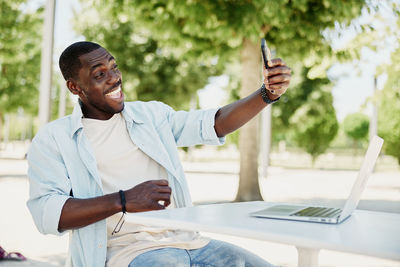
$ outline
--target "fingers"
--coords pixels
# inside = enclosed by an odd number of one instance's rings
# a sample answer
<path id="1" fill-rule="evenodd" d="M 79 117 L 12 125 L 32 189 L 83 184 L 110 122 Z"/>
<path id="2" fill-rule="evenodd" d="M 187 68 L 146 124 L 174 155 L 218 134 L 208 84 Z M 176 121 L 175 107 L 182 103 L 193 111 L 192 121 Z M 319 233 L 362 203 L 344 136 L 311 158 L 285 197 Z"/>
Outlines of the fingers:
<path id="1" fill-rule="evenodd" d="M 164 209 L 170 205 L 170 198 L 171 194 L 165 193 L 155 193 L 152 197 L 152 201 L 153 205 L 152 209 L 155 210 Z"/>
<path id="2" fill-rule="evenodd" d="M 163 193 L 167 193 L 171 194 L 172 190 L 169 186 L 159 186 L 157 190 L 158 192 Z"/>
<path id="3" fill-rule="evenodd" d="M 279 83 L 271 85 L 268 86 L 268 89 L 278 91 L 278 90 L 282 90 L 286 91 L 286 90 L 289 86 L 289 82 L 282 82 L 284 83 Z"/>
<path id="4" fill-rule="evenodd" d="M 154 184 L 153 192 L 166 193 L 171 194 L 172 190 L 168 185 L 168 181 L 166 180 L 151 180 L 145 183 L 147 183 Z"/>
<path id="5" fill-rule="evenodd" d="M 263 70 L 264 78 L 264 83 L 266 87 L 272 94 L 277 95 L 282 95 L 286 91 L 289 86 L 291 78 L 291 68 L 287 67 L 285 62 L 279 58 L 275 59 L 271 59 L 268 63 L 269 68 Z"/>
<path id="6" fill-rule="evenodd" d="M 286 66 L 286 64 L 282 59 L 278 58 L 275 58 L 268 61 L 268 67 L 284 66 Z"/>
<path id="7" fill-rule="evenodd" d="M 159 179 L 161 180 L 151 180 L 147 182 L 149 183 L 153 183 L 157 185 L 164 186 L 168 186 L 168 180 L 164 179 Z"/>
<path id="8" fill-rule="evenodd" d="M 288 89 L 290 82 L 291 75 L 278 75 L 269 78 L 265 78 L 264 81 L 264 83 L 268 91 L 269 90 L 272 94 L 277 95 L 282 95 Z"/>
<path id="9" fill-rule="evenodd" d="M 153 193 L 152 197 L 150 197 L 154 200 L 159 201 L 170 201 L 170 198 L 171 194 L 169 193 Z"/>
<path id="10" fill-rule="evenodd" d="M 277 84 L 272 86 L 268 86 L 267 89 L 268 90 L 274 95 L 279 95 L 279 96 L 285 93 L 289 86 L 289 83 L 284 83 L 280 84 Z"/>
<path id="11" fill-rule="evenodd" d="M 291 75 L 287 74 L 279 74 L 281 75 L 271 76 L 270 76 L 264 79 L 264 83 L 270 85 L 278 84 L 288 82 L 289 84 L 291 77 Z"/>
<path id="12" fill-rule="evenodd" d="M 171 196 L 172 190 L 168 185 L 168 181 L 166 180 L 150 180 L 152 181 L 148 181 L 148 183 L 152 183 L 154 185 L 151 191 L 150 198 L 155 201 L 165 201 L 170 202 L 170 198 Z"/>
<path id="13" fill-rule="evenodd" d="M 162 180 L 152 180 L 141 183 L 130 189 L 125 192 L 127 202 L 126 207 L 128 212 L 136 212 L 163 209 L 168 206 L 171 202 L 171 198 L 172 190 L 168 185 L 168 181 L 164 179 Z"/>
<path id="14" fill-rule="evenodd" d="M 158 203 L 159 204 L 165 207 L 165 208 L 169 206 L 171 204 L 170 200 L 159 200 Z"/>
<path id="15" fill-rule="evenodd" d="M 291 69 L 285 65 L 281 66 L 277 66 L 268 68 L 263 70 L 264 77 L 271 76 L 279 75 L 280 74 L 284 74 L 291 75 Z"/>

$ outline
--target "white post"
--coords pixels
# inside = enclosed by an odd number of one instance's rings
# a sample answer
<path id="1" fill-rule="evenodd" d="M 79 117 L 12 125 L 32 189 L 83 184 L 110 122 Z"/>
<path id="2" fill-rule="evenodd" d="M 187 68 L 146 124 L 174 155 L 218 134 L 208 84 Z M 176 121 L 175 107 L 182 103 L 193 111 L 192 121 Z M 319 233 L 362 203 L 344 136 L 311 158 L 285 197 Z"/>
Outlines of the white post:
<path id="1" fill-rule="evenodd" d="M 189 107 L 190 110 L 195 110 L 197 107 L 197 101 L 198 97 L 197 93 L 192 95 L 190 100 Z M 187 153 L 186 151 L 185 156 L 186 160 L 191 161 L 192 159 L 193 151 L 196 149 L 192 146 L 189 146 L 187 149 Z"/>
<path id="2" fill-rule="evenodd" d="M 7 149 L 9 140 L 10 126 L 10 118 L 8 114 L 5 114 L 4 116 L 4 120 L 3 137 L 4 149 Z"/>
<path id="3" fill-rule="evenodd" d="M 26 139 L 26 122 L 25 124 L 26 119 L 24 113 L 24 109 L 22 107 L 18 107 L 17 114 L 17 122 L 18 124 L 22 124 L 21 135 L 20 136 L 20 140 L 23 141 Z M 22 123 L 21 122 L 22 120 Z"/>
<path id="4" fill-rule="evenodd" d="M 269 165 L 269 158 L 271 143 L 271 118 L 272 114 L 271 105 L 268 105 L 261 113 L 260 142 L 259 158 L 262 161 L 258 163 L 261 168 L 261 178 L 267 178 L 267 174 Z M 264 82 L 263 72 L 264 68 L 264 64 L 260 52 L 261 64 L 261 81 Z M 275 55 L 275 50 L 271 50 L 273 58 Z"/>
<path id="5" fill-rule="evenodd" d="M 376 103 L 374 101 L 372 104 L 373 111 L 372 109 L 372 115 L 370 119 L 369 132 L 369 139 L 372 140 L 373 136 L 378 134 L 378 108 Z M 377 89 L 377 78 L 375 75 L 374 80 L 374 86 L 373 95 L 376 93 Z"/>
<path id="6" fill-rule="evenodd" d="M 298 267 L 317 267 L 318 265 L 319 249 L 314 249 L 297 247 L 298 257 Z"/>
<path id="7" fill-rule="evenodd" d="M 261 116 L 261 129 L 260 148 L 261 158 L 260 156 L 261 161 L 260 166 L 261 164 L 261 177 L 266 178 L 267 178 L 267 174 L 269 163 L 269 158 L 271 143 L 271 105 L 269 105 L 262 111 Z"/>
<path id="8" fill-rule="evenodd" d="M 52 81 L 52 67 L 53 45 L 54 28 L 55 6 L 55 0 L 46 0 L 45 13 L 43 36 L 42 45 L 41 62 L 40 85 L 39 113 L 39 126 L 42 126 L 50 120 L 50 96 Z"/>

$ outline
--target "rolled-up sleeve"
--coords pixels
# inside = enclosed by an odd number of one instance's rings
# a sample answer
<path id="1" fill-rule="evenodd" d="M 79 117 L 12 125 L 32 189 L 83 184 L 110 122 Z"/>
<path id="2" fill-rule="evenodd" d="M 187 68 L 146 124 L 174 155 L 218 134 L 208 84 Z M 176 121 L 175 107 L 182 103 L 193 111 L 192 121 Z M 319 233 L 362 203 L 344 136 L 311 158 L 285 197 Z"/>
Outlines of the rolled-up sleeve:
<path id="1" fill-rule="evenodd" d="M 219 109 L 200 110 L 182 111 L 176 111 L 167 105 L 163 104 L 167 114 L 168 121 L 176 141 L 177 146 L 190 146 L 199 144 L 220 145 L 225 144 L 225 137 L 218 137 L 214 128 L 215 122 L 215 115 Z"/>
<path id="2" fill-rule="evenodd" d="M 32 143 L 28 152 L 28 173 L 30 190 L 30 194 L 27 203 L 28 208 L 39 231 L 44 234 L 51 234 L 60 235 L 64 233 L 58 231 L 58 227 L 62 209 L 68 198 L 70 198 L 71 184 L 66 169 L 65 165 L 60 154 L 56 143 L 53 137 L 49 131 L 41 131 L 35 138 Z"/>
<path id="3" fill-rule="evenodd" d="M 225 137 L 218 137 L 215 130 L 214 125 L 215 127 L 215 116 L 218 110 L 219 109 L 211 109 L 209 110 L 205 110 L 203 115 L 201 131 L 203 140 L 208 144 L 217 145 L 221 145 L 225 143 Z"/>

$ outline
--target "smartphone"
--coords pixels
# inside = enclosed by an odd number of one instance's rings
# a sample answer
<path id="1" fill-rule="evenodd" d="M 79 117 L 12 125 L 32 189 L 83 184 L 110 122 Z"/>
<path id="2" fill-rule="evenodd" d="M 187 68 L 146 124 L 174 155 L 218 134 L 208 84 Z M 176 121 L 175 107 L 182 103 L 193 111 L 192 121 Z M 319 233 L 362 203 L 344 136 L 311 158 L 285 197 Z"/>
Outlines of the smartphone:
<path id="1" fill-rule="evenodd" d="M 264 65 L 267 70 L 268 68 L 268 61 L 271 61 L 271 53 L 269 48 L 268 47 L 264 38 L 262 38 L 261 43 L 261 49 Z M 273 94 L 275 94 L 275 90 L 268 90 Z"/>
<path id="2" fill-rule="evenodd" d="M 262 38 L 261 43 L 261 50 L 264 63 L 265 68 L 268 69 L 268 61 L 272 60 L 271 59 L 271 53 L 264 38 Z"/>

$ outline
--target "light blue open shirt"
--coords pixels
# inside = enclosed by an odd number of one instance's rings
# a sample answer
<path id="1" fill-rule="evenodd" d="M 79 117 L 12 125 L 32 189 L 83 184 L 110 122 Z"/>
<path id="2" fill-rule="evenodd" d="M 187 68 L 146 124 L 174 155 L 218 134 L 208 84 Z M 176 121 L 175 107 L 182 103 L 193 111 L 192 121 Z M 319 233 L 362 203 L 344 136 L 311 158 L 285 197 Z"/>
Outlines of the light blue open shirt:
<path id="1" fill-rule="evenodd" d="M 80 198 L 91 198 L 103 195 L 102 184 L 99 175 L 94 154 L 89 142 L 83 132 L 81 107 L 77 103 L 72 114 L 43 126 L 33 140 L 28 153 L 30 189 L 30 197 L 27 204 L 38 230 L 42 233 L 59 235 L 64 234 L 58 231 L 59 220 L 63 206 L 67 199 L 71 197 Z M 169 185 L 174 193 L 174 199 L 176 207 L 192 206 L 188 187 L 178 155 L 177 146 L 190 146 L 198 144 L 211 144 L 218 145 L 224 143 L 224 138 L 218 138 L 214 128 L 216 109 L 211 110 L 175 111 L 170 107 L 160 102 L 126 102 L 122 112 L 131 139 L 141 150 L 165 168 L 168 174 Z M 105 265 L 107 244 L 106 221 L 102 220 L 85 227 L 70 231 L 69 255 L 67 261 L 67 266 L 82 267 Z"/>

